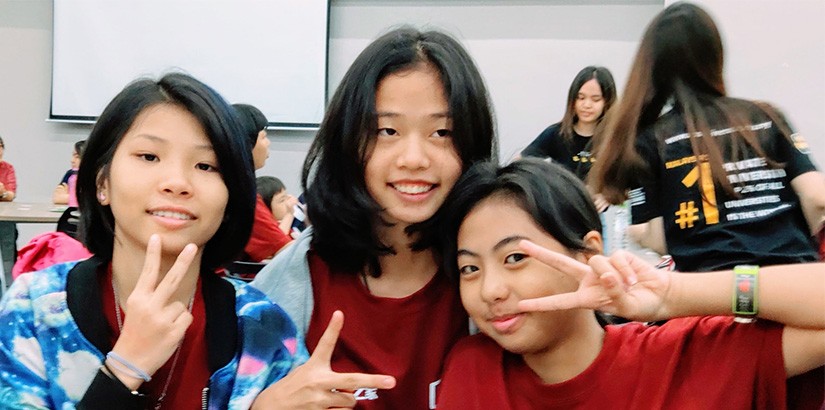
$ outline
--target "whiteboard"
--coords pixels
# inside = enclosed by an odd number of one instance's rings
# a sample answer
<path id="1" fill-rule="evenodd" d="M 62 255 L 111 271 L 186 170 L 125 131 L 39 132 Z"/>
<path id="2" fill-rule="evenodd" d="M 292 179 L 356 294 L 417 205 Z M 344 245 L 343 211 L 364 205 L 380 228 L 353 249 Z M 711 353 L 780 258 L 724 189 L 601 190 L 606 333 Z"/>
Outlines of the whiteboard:
<path id="1" fill-rule="evenodd" d="M 157 77 L 171 71 L 185 72 L 212 86 L 231 103 L 248 103 L 260 108 L 274 127 L 293 128 L 316 128 L 322 119 L 326 100 L 328 22 L 328 0 L 54 0 L 54 33 L 51 120 L 93 121 L 113 97 L 129 82 L 139 77 Z"/>

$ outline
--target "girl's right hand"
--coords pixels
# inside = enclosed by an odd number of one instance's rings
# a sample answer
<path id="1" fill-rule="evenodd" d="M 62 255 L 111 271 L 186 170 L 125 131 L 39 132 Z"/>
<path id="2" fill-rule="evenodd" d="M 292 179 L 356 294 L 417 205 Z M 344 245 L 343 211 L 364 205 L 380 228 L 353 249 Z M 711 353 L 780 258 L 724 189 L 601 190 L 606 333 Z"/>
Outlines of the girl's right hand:
<path id="1" fill-rule="evenodd" d="M 671 272 L 657 269 L 627 251 L 618 251 L 609 257 L 601 255 L 592 256 L 586 264 L 560 253 L 551 251 L 524 239 L 520 244 L 521 248 L 531 256 L 578 281 L 580 285 L 576 291 L 520 301 L 518 305 L 521 311 L 551 311 L 583 308 L 597 310 L 637 321 L 652 321 L 671 318 L 665 303 L 671 286 Z"/>
<path id="2" fill-rule="evenodd" d="M 197 246 L 189 243 L 182 251 L 172 267 L 158 284 L 161 252 L 161 238 L 157 235 L 152 235 L 148 244 L 144 266 L 133 291 L 126 301 L 125 307 L 126 315 L 121 333 L 112 350 L 116 353 L 151 376 L 170 358 L 177 348 L 193 319 L 186 305 L 172 299 L 197 252 Z M 108 367 L 129 388 L 134 389 L 143 383 L 143 379 L 136 379 L 119 371 L 117 365 Z"/>
<path id="3" fill-rule="evenodd" d="M 330 364 L 333 351 L 343 324 L 343 312 L 335 311 L 328 326 L 309 360 L 266 389 L 258 396 L 253 404 L 251 409 L 292 409 L 296 408 L 307 409 L 352 408 L 356 405 L 357 401 L 353 393 L 357 390 L 363 388 L 389 389 L 394 387 L 396 382 L 392 376 L 357 373 L 337 373 L 332 370 Z"/>

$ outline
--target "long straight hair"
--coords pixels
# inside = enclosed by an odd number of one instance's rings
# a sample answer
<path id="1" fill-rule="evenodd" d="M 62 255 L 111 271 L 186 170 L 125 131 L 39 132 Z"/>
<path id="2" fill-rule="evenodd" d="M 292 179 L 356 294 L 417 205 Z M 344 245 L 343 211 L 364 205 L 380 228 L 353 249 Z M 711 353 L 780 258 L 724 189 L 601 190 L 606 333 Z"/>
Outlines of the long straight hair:
<path id="1" fill-rule="evenodd" d="M 732 196 L 737 196 L 723 169 L 725 144 L 730 152 L 733 161 L 749 146 L 760 156 L 766 156 L 754 132 L 748 128 L 751 111 L 760 110 L 769 116 L 786 136 L 790 136 L 789 127 L 770 106 L 727 97 L 723 75 L 723 47 L 719 32 L 711 17 L 702 8 L 689 3 L 679 2 L 671 5 L 658 14 L 647 27 L 634 61 L 622 99 L 609 116 L 597 155 L 599 159 L 590 173 L 590 184 L 614 204 L 626 200 L 626 191 L 635 181 L 648 177 L 651 171 L 635 149 L 638 132 L 654 125 L 668 102 L 682 112 L 693 152 L 697 159 L 708 160 L 713 179 Z M 699 135 L 711 135 L 709 119 L 721 120 L 736 131 L 722 138 L 700 138 Z M 775 167 L 780 165 L 768 159 L 769 165 Z"/>

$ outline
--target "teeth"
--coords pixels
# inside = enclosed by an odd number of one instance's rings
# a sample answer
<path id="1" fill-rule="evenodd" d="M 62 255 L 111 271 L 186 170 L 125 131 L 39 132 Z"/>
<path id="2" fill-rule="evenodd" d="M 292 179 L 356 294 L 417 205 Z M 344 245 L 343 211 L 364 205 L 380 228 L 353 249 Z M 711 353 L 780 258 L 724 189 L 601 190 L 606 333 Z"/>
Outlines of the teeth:
<path id="1" fill-rule="evenodd" d="M 184 220 L 190 220 L 193 218 L 190 215 L 176 212 L 168 211 L 155 211 L 150 214 L 156 216 Z"/>
<path id="2" fill-rule="evenodd" d="M 429 191 L 432 187 L 431 185 L 411 184 L 397 184 L 393 187 L 399 191 L 406 194 L 418 194 L 423 193 Z"/>

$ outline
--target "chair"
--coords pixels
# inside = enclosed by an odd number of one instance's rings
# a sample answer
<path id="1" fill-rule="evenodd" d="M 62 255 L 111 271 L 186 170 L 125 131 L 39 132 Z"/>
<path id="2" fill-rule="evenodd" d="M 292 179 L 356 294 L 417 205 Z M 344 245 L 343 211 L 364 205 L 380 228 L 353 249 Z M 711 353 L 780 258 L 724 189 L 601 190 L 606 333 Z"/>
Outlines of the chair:
<path id="1" fill-rule="evenodd" d="M 56 231 L 65 233 L 73 239 L 77 239 L 77 233 L 80 214 L 78 207 L 68 207 L 57 221 Z"/>
<path id="2" fill-rule="evenodd" d="M 226 266 L 224 276 L 250 282 L 254 279 L 256 275 L 267 263 L 257 262 L 235 261 Z"/>

